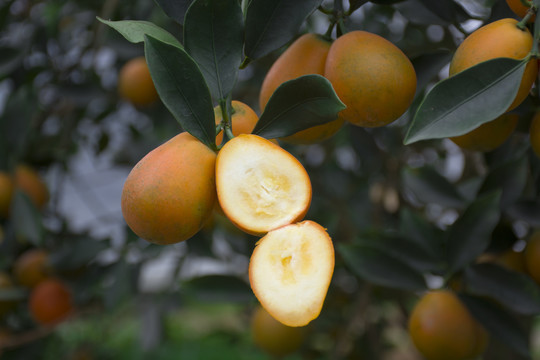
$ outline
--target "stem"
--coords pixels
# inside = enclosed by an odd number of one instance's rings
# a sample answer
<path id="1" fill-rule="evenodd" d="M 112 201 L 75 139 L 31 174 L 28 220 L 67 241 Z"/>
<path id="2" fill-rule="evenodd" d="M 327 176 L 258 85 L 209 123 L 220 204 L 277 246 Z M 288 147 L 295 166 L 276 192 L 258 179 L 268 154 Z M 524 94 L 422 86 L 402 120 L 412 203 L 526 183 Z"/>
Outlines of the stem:
<path id="1" fill-rule="evenodd" d="M 525 30 L 526 28 L 526 26 L 529 20 L 535 13 L 535 12 L 531 6 L 527 12 L 524 18 L 520 20 L 516 26 L 521 30 Z"/>
<path id="2" fill-rule="evenodd" d="M 327 30 L 323 36 L 328 39 L 331 39 L 331 35 L 333 30 L 336 23 L 335 21 L 331 21 Z"/>
<path id="3" fill-rule="evenodd" d="M 533 46 L 531 50 L 531 56 L 535 57 L 536 58 L 540 57 L 539 45 L 540 37 L 540 16 L 535 17 L 534 30 L 534 35 Z M 531 16 L 537 13 L 538 9 L 540 6 L 540 0 L 534 0 L 532 5 L 528 12 L 527 13 L 525 18 L 530 15 Z"/>
<path id="4" fill-rule="evenodd" d="M 245 57 L 241 65 L 240 65 L 239 69 L 243 69 L 247 67 L 247 66 L 251 61 L 251 59 L 247 57 Z"/>
<path id="5" fill-rule="evenodd" d="M 227 99 L 219 99 L 219 105 L 221 110 L 222 118 L 221 122 L 219 125 L 222 130 L 224 135 L 223 140 L 219 147 L 220 148 L 229 140 L 233 138 L 231 119 L 233 113 L 232 106 L 228 106 L 227 107 L 228 103 Z"/>
<path id="6" fill-rule="evenodd" d="M 316 9 L 318 10 L 324 14 L 328 15 L 332 15 L 333 14 L 332 10 L 327 9 L 325 8 L 321 5 Z"/>

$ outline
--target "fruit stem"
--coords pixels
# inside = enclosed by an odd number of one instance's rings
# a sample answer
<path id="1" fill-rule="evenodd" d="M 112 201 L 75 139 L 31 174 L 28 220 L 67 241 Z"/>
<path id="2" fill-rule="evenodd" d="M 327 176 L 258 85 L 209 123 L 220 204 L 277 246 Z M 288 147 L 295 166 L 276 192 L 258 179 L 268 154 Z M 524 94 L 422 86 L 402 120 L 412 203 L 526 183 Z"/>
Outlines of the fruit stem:
<path id="1" fill-rule="evenodd" d="M 327 9 L 322 6 L 321 4 L 317 9 L 324 14 L 328 15 L 332 15 L 333 14 L 332 10 Z"/>
<path id="2" fill-rule="evenodd" d="M 229 111 L 232 107 L 233 106 L 229 107 L 227 105 L 227 99 L 220 99 L 219 101 L 219 105 L 221 110 L 222 116 L 222 120 L 220 124 L 219 125 L 223 130 L 224 134 L 222 144 L 220 144 L 220 147 L 225 144 L 228 140 L 232 139 L 234 136 L 232 132 L 231 115 Z"/>
<path id="3" fill-rule="evenodd" d="M 247 66 L 251 61 L 251 59 L 250 58 L 246 56 L 243 61 L 239 67 L 239 69 L 243 69 L 247 67 Z"/>
<path id="4" fill-rule="evenodd" d="M 536 13 L 536 10 L 534 6 L 531 6 L 528 10 L 526 14 L 516 25 L 520 30 L 525 30 L 528 22 L 531 17 Z"/>

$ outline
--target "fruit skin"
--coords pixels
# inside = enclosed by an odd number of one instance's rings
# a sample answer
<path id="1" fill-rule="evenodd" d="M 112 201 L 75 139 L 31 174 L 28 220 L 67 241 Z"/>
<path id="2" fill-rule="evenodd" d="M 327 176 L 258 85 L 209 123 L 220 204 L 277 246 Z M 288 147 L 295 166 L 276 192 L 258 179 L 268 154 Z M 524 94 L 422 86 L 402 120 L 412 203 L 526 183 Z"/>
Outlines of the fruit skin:
<path id="1" fill-rule="evenodd" d="M 196 234 L 205 224 L 212 214 L 216 201 L 215 176 L 215 167 L 216 155 L 213 151 L 187 132 L 183 132 L 166 142 L 149 153 L 135 165 L 126 180 L 122 191 L 121 202 L 122 213 L 127 224 L 137 235 L 146 240 L 161 245 L 171 244 L 186 240 Z"/>
<path id="2" fill-rule="evenodd" d="M 536 156 L 540 157 L 540 112 L 537 112 L 533 117 L 531 123 L 529 131 L 529 137 L 531 145 L 532 148 Z"/>
<path id="3" fill-rule="evenodd" d="M 306 327 L 289 327 L 274 319 L 265 309 L 258 305 L 253 314 L 251 322 L 251 330 L 254 343 L 260 348 L 272 355 L 277 356 L 284 356 L 292 353 L 298 350 L 302 345 L 306 336 Z"/>
<path id="4" fill-rule="evenodd" d="M 262 137 L 252 134 L 241 134 L 225 144 L 218 154 L 216 161 L 216 184 L 218 200 L 222 211 L 233 224 L 244 232 L 258 236 L 262 235 L 273 229 L 302 220 L 309 209 L 311 203 L 312 191 L 310 179 L 304 167 L 293 155 L 274 143 Z M 276 196 L 283 196 L 281 190 L 287 190 L 295 186 L 301 200 L 287 198 L 277 199 Z M 288 174 L 276 172 L 286 165 L 294 167 L 295 171 Z M 284 214 L 282 208 L 287 204 L 295 207 L 290 212 Z M 275 161 L 269 161 L 270 155 L 279 159 L 279 164 Z M 241 186 L 250 183 L 254 184 L 254 188 L 247 188 Z M 237 173 L 243 178 L 236 181 L 230 181 L 235 178 Z M 256 206 L 257 209 L 244 209 L 248 206 Z M 282 178 L 286 181 L 285 185 L 279 182 Z M 277 174 L 279 179 L 271 178 Z M 294 176 L 294 183 L 290 177 Z M 265 221 L 255 222 L 260 219 Z"/>
<path id="5" fill-rule="evenodd" d="M 338 96 L 347 107 L 339 113 L 340 117 L 357 126 L 370 127 L 377 127 L 386 125 L 396 120 L 408 109 L 415 95 L 417 80 L 413 65 L 404 53 L 396 46 L 381 36 L 363 31 L 352 31 L 335 40 L 329 51 L 325 67 L 325 76 L 332 84 Z"/>
<path id="6" fill-rule="evenodd" d="M 145 58 L 141 56 L 130 60 L 121 68 L 118 78 L 118 89 L 119 95 L 136 106 L 146 106 L 155 102 L 158 98 L 158 94 L 150 74 Z"/>
<path id="7" fill-rule="evenodd" d="M 30 288 L 34 287 L 40 282 L 47 278 L 52 270 L 51 266 L 48 263 L 49 256 L 46 250 L 34 248 L 27 251 L 20 255 L 16 260 L 13 266 L 13 274 L 18 283 L 22 285 Z"/>
<path id="8" fill-rule="evenodd" d="M 529 275 L 533 278 L 536 283 L 540 284 L 540 231 L 536 230 L 532 234 L 529 238 L 526 246 L 524 251 L 525 259 L 525 264 Z"/>
<path id="9" fill-rule="evenodd" d="M 311 33 L 306 33 L 301 36 L 292 43 L 279 57 L 271 67 L 266 75 L 261 87 L 259 98 L 259 104 L 262 112 L 273 93 L 282 83 L 299 77 L 305 75 L 313 74 L 324 75 L 326 59 L 331 43 L 322 36 Z M 345 124 L 343 119 L 339 118 L 333 121 L 306 129 L 281 139 L 286 142 L 297 144 L 310 144 L 322 141 L 332 136 Z"/>
<path id="10" fill-rule="evenodd" d="M 517 16 L 521 18 L 525 17 L 526 14 L 530 7 L 527 7 L 522 4 L 521 0 L 506 0 L 506 2 L 509 7 Z M 530 23 L 534 22 L 535 18 L 534 14 L 529 20 L 528 22 Z"/>
<path id="11" fill-rule="evenodd" d="M 37 208 L 41 210 L 45 206 L 49 199 L 49 191 L 47 185 L 36 171 L 28 165 L 24 164 L 20 164 L 15 168 L 14 175 L 15 188 L 20 190 L 27 194 Z"/>
<path id="12" fill-rule="evenodd" d="M 14 185 L 12 177 L 6 172 L 0 170 L 0 218 L 8 218 L 11 201 L 14 191 Z"/>
<path id="13" fill-rule="evenodd" d="M 486 152 L 492 151 L 504 143 L 513 132 L 519 120 L 519 115 L 506 113 L 502 115 L 494 120 L 483 124 L 466 134 L 450 138 L 455 144 L 464 149 L 475 151 Z"/>
<path id="14" fill-rule="evenodd" d="M 476 358 L 485 351 L 488 341 L 488 334 L 484 329 L 472 316 L 465 306 L 454 293 L 448 290 L 434 290 L 426 293 L 415 306 L 410 316 L 408 326 L 410 335 L 416 347 L 427 360 L 463 360 Z"/>
<path id="15" fill-rule="evenodd" d="M 469 35 L 458 47 L 451 61 L 449 71 L 450 76 L 458 73 L 481 62 L 500 57 L 504 57 L 516 59 L 524 59 L 529 53 L 533 44 L 533 38 L 528 29 L 521 30 L 516 26 L 518 20 L 510 18 L 505 18 L 491 23 L 481 27 Z M 526 66 L 518 92 L 514 100 L 507 110 L 511 110 L 518 106 L 527 97 L 532 86 L 536 78 L 538 70 L 537 60 L 533 57 Z"/>
<path id="16" fill-rule="evenodd" d="M 41 282 L 34 288 L 30 294 L 29 303 L 29 310 L 34 320 L 41 325 L 54 325 L 64 320 L 71 314 L 74 309 L 74 305 L 71 292 L 65 284 L 59 280 L 54 278 L 49 278 Z"/>

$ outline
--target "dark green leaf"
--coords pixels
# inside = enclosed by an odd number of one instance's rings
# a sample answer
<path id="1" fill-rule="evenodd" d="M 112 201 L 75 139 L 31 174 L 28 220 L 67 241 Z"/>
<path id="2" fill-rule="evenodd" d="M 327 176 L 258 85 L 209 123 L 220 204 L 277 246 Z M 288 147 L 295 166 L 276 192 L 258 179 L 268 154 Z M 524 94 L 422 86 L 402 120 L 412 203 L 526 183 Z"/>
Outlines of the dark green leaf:
<path id="1" fill-rule="evenodd" d="M 404 143 L 409 144 L 420 140 L 441 138 L 462 135 L 471 131 L 482 124 L 491 121 L 506 111 L 514 99 L 519 87 L 524 70 L 529 58 L 518 60 L 507 58 L 498 58 L 481 63 L 465 70 L 438 83 L 426 96 L 420 105 L 408 130 Z"/>
<path id="2" fill-rule="evenodd" d="M 442 19 L 449 22 L 458 21 L 468 20 L 470 17 L 457 3 L 452 0 L 439 0 L 435 1 L 427 0 L 419 0 L 427 9 L 435 14 Z"/>
<path id="3" fill-rule="evenodd" d="M 478 198 L 467 207 L 464 212 L 452 226 L 450 229 L 447 247 L 447 253 L 450 273 L 456 271 L 470 263 L 486 250 L 489 245 L 491 239 L 491 235 L 500 218 L 500 212 L 499 208 L 500 198 L 500 192 L 491 193 Z"/>
<path id="4" fill-rule="evenodd" d="M 403 185 L 407 190 L 411 191 L 420 202 L 426 203 L 434 203 L 450 207 L 462 207 L 464 199 L 452 184 L 444 177 L 431 167 L 425 166 L 420 168 L 404 168 L 402 173 Z"/>
<path id="5" fill-rule="evenodd" d="M 144 21 L 129 20 L 117 21 L 110 21 L 97 17 L 98 20 L 116 30 L 127 40 L 133 43 L 143 43 L 145 35 L 148 35 L 170 45 L 182 48 L 182 46 L 177 38 L 162 28 L 150 22 Z"/>
<path id="6" fill-rule="evenodd" d="M 526 222 L 533 227 L 540 228 L 540 201 L 536 199 L 532 200 L 522 200 L 515 203 L 506 209 L 504 213 L 514 220 L 521 220 Z"/>
<path id="7" fill-rule="evenodd" d="M 235 85 L 239 67 L 242 61 L 243 49 L 243 17 L 242 10 L 237 0 L 196 0 L 189 8 L 185 18 L 184 31 L 184 41 L 185 49 L 198 64 L 215 99 L 226 99 Z"/>
<path id="8" fill-rule="evenodd" d="M 7 153 L 16 154 L 21 151 L 31 130 L 31 123 L 36 107 L 27 105 L 38 103 L 34 92 L 29 87 L 21 87 L 9 97 L 4 112 L 0 118 L 0 143 Z"/>
<path id="9" fill-rule="evenodd" d="M 485 179 L 480 189 L 479 194 L 491 192 L 495 190 L 500 189 L 502 193 L 500 206 L 505 209 L 519 199 L 526 185 L 528 172 L 528 164 L 526 156 L 523 156 L 517 160 L 498 167 L 492 170 Z"/>
<path id="10" fill-rule="evenodd" d="M 400 219 L 399 228 L 400 233 L 416 243 L 420 247 L 433 259 L 439 262 L 444 260 L 443 249 L 444 251 L 444 232 L 440 229 L 436 227 L 418 214 L 406 208 L 402 208 L 400 214 L 399 221 Z"/>
<path id="11" fill-rule="evenodd" d="M 407 234 L 383 233 L 385 234 L 363 235 L 359 237 L 355 244 L 375 249 L 392 257 L 398 258 L 413 269 L 420 273 L 433 271 L 438 269 L 440 259 L 426 251 L 422 246 L 416 243 L 415 239 L 411 239 Z"/>
<path id="12" fill-rule="evenodd" d="M 502 307 L 486 299 L 464 295 L 460 297 L 473 315 L 488 331 L 493 338 L 506 344 L 518 353 L 528 359 L 530 358 L 529 338 L 528 334 L 516 318 Z"/>
<path id="13" fill-rule="evenodd" d="M 145 36 L 145 54 L 152 77 L 162 101 L 180 124 L 182 128 L 211 148 L 215 150 L 215 124 L 213 106 L 209 90 L 202 74 L 197 65 L 189 55 L 182 49 L 169 45 L 149 36 Z"/>
<path id="14" fill-rule="evenodd" d="M 226 275 L 208 275 L 206 276 L 198 277 L 185 282 L 182 285 L 183 290 L 192 297 L 200 301 L 214 301 L 241 302 L 252 301 L 254 297 L 251 289 L 248 283 L 236 276 Z"/>
<path id="15" fill-rule="evenodd" d="M 425 289 L 426 285 L 423 276 L 400 259 L 387 254 L 377 249 L 366 246 L 358 245 L 344 245 L 340 244 L 337 249 L 348 267 L 357 275 L 367 281 L 381 286 L 398 289 L 415 291 Z"/>
<path id="16" fill-rule="evenodd" d="M 282 83 L 272 95 L 252 133 L 268 138 L 278 138 L 291 135 L 297 132 L 313 126 L 323 124 L 336 119 L 338 112 L 344 109 L 345 105 L 340 101 L 331 84 L 327 79 L 319 75 L 307 75 Z"/>
<path id="17" fill-rule="evenodd" d="M 107 249 L 109 245 L 106 241 L 99 241 L 95 239 L 83 236 L 84 237 L 79 237 L 71 238 L 65 243 L 50 254 L 50 261 L 54 269 L 61 270 L 69 270 L 78 269 L 87 264 L 91 261 L 94 260 L 99 253 Z"/>
<path id="18" fill-rule="evenodd" d="M 349 7 L 348 12 L 351 13 L 352 13 L 358 9 L 363 5 L 369 1 L 367 0 L 349 0 Z"/>
<path id="19" fill-rule="evenodd" d="M 10 209 L 10 216 L 13 222 L 15 233 L 18 239 L 28 241 L 35 246 L 41 246 L 43 241 L 44 231 L 40 214 L 31 200 L 26 194 L 21 191 L 17 190 L 13 197 Z"/>
<path id="20" fill-rule="evenodd" d="M 418 0 L 408 0 L 395 4 L 394 6 L 407 20 L 414 24 L 427 25 L 432 25 L 436 24 L 441 25 L 448 25 L 447 21 L 441 18 L 434 13 L 428 9 Z"/>
<path id="21" fill-rule="evenodd" d="M 385 5 L 389 5 L 400 2 L 405 1 L 403 0 L 371 0 L 369 1 L 376 4 Z M 352 2 L 355 0 L 351 0 L 351 5 L 352 7 Z"/>
<path id="22" fill-rule="evenodd" d="M 185 14 L 191 4 L 195 0 L 155 0 L 156 2 L 163 10 L 167 15 L 169 17 L 178 23 L 183 25 Z"/>
<path id="23" fill-rule="evenodd" d="M 490 298 L 507 308 L 517 313 L 527 315 L 536 315 L 540 314 L 540 288 L 528 275 L 509 270 L 501 266 L 487 263 L 484 263 L 465 268 L 463 280 L 466 285 L 466 291 L 473 295 Z"/>
<path id="24" fill-rule="evenodd" d="M 417 76 L 417 93 L 424 90 L 425 87 L 438 75 L 442 68 L 450 62 L 453 55 L 452 52 L 445 50 L 438 50 L 433 52 L 425 53 L 411 60 Z"/>
<path id="25" fill-rule="evenodd" d="M 306 17 L 322 3 L 322 0 L 277 0 L 273 1 L 263 0 L 252 0 L 248 8 L 246 16 L 245 55 L 248 58 L 254 60 L 260 58 L 284 45 L 292 39 L 298 32 Z"/>

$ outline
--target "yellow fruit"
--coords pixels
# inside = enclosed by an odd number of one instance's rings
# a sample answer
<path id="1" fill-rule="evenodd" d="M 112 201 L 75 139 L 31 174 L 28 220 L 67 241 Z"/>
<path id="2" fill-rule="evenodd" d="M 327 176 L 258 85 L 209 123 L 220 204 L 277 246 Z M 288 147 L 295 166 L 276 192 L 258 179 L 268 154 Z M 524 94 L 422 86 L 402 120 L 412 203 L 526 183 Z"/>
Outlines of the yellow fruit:
<path id="1" fill-rule="evenodd" d="M 74 310 L 74 305 L 72 295 L 68 287 L 58 279 L 50 278 L 41 282 L 34 288 L 30 294 L 29 303 L 29 310 L 34 320 L 39 324 L 48 326 L 56 324 L 66 319 Z"/>
<path id="2" fill-rule="evenodd" d="M 252 290 L 263 307 L 277 320 L 285 325 L 297 327 L 306 325 L 320 314 L 333 273 L 334 267 L 334 251 L 332 240 L 323 227 L 312 221 L 307 220 L 302 222 L 281 227 L 271 231 L 258 242 L 251 256 L 249 267 L 249 277 Z"/>
<path id="3" fill-rule="evenodd" d="M 260 107 L 262 112 L 273 93 L 282 83 L 299 77 L 305 75 L 313 74 L 324 75 L 326 59 L 331 43 L 321 36 L 313 33 L 308 33 L 301 36 L 291 44 L 288 48 L 273 64 L 266 75 L 262 85 L 259 100 Z M 310 144 L 324 140 L 332 136 L 342 127 L 344 120 L 339 118 L 328 123 L 312 127 L 283 138 L 282 140 L 286 142 L 300 144 Z"/>
<path id="4" fill-rule="evenodd" d="M 306 329 L 302 327 L 290 327 L 283 324 L 276 320 L 263 308 L 259 306 L 254 311 L 251 323 L 251 330 L 254 343 L 260 348 L 272 355 L 277 356 L 284 356 L 292 353 L 298 350 L 302 345 L 304 341 L 306 333 Z"/>
<path id="5" fill-rule="evenodd" d="M 540 112 L 537 112 L 533 117 L 531 123 L 529 131 L 529 137 L 532 149 L 537 156 L 540 157 Z"/>
<path id="6" fill-rule="evenodd" d="M 501 266 L 509 270 L 523 273 L 527 273 L 525 262 L 525 256 L 523 251 L 519 252 L 510 249 L 501 253 L 495 254 L 491 253 L 487 253 L 480 256 L 477 261 L 479 263 L 493 263 Z"/>
<path id="7" fill-rule="evenodd" d="M 158 98 L 158 94 L 156 90 L 147 65 L 146 61 L 144 57 L 137 57 L 127 62 L 121 69 L 118 78 L 118 91 L 121 97 L 137 106 L 145 106 L 154 103 Z"/>
<path id="8" fill-rule="evenodd" d="M 28 165 L 20 164 L 15 169 L 14 177 L 15 187 L 25 193 L 32 201 L 38 209 L 42 209 L 49 200 L 49 193 L 47 185 L 36 171 Z"/>
<path id="9" fill-rule="evenodd" d="M 474 319 L 466 307 L 453 292 L 446 290 L 434 290 L 425 294 L 415 306 L 410 317 L 408 327 L 410 335 L 415 345 L 425 358 L 429 360 L 467 360 L 476 358 L 484 352 L 488 341 L 488 335 L 484 328 Z"/>
<path id="10" fill-rule="evenodd" d="M 536 230 L 529 238 L 526 247 L 524 251 L 526 268 L 530 276 L 540 285 L 540 231 Z"/>
<path id="11" fill-rule="evenodd" d="M 137 235 L 146 240 L 158 244 L 171 244 L 186 240 L 196 234 L 205 224 L 212 214 L 216 201 L 215 178 L 215 166 L 216 154 L 201 142 L 186 132 L 176 136 L 147 154 L 132 170 L 126 180 L 122 191 L 121 206 L 124 219 L 129 226 Z"/>
<path id="12" fill-rule="evenodd" d="M 449 74 L 453 75 L 458 73 L 479 63 L 492 59 L 502 57 L 517 59 L 524 59 L 529 53 L 533 44 L 533 38 L 528 29 L 521 29 L 516 26 L 518 21 L 511 18 L 506 18 L 491 23 L 481 27 L 469 35 L 459 46 L 456 51 L 450 64 Z M 511 110 L 519 105 L 527 96 L 537 76 L 538 67 L 536 58 L 532 58 L 526 66 L 518 92 L 514 100 L 507 110 Z"/>
<path id="13" fill-rule="evenodd" d="M 16 259 L 13 267 L 13 271 L 15 278 L 19 284 L 28 287 L 35 287 L 40 282 L 48 277 L 51 273 L 52 269 L 48 262 L 48 252 L 42 249 L 35 248 L 27 251 L 22 254 Z"/>
<path id="14" fill-rule="evenodd" d="M 218 154 L 216 162 L 216 186 L 219 203 L 223 211 L 232 223 L 244 231 L 251 234 L 260 235 L 277 228 L 301 220 L 306 214 L 311 202 L 312 191 L 309 176 L 300 162 L 288 152 L 277 145 L 268 140 L 253 134 L 241 134 L 226 143 Z"/>
<path id="15" fill-rule="evenodd" d="M 526 14 L 530 7 L 524 6 L 521 0 L 506 0 L 506 2 L 509 7 L 517 16 L 521 18 L 525 17 Z M 535 18 L 534 14 L 529 20 L 529 22 L 534 22 Z"/>
<path id="16" fill-rule="evenodd" d="M 7 218 L 9 214 L 10 205 L 14 190 L 14 184 L 12 179 L 10 175 L 6 172 L 0 171 L 0 218 Z"/>
<path id="17" fill-rule="evenodd" d="M 483 124 L 470 132 L 460 136 L 449 138 L 457 145 L 464 149 L 475 151 L 488 152 L 494 150 L 505 142 L 513 132 L 518 122 L 519 118 L 518 114 L 507 114 L 502 115 L 494 120 Z"/>
<path id="18" fill-rule="evenodd" d="M 416 75 L 412 64 L 405 54 L 397 47 L 389 41 L 377 35 L 363 31 L 352 31 L 336 39 L 329 50 L 325 68 L 325 76 L 332 84 L 338 96 L 347 107 L 340 112 L 339 116 L 354 125 L 368 127 L 377 127 L 387 125 L 400 117 L 409 107 L 414 97 L 416 89 Z"/>

